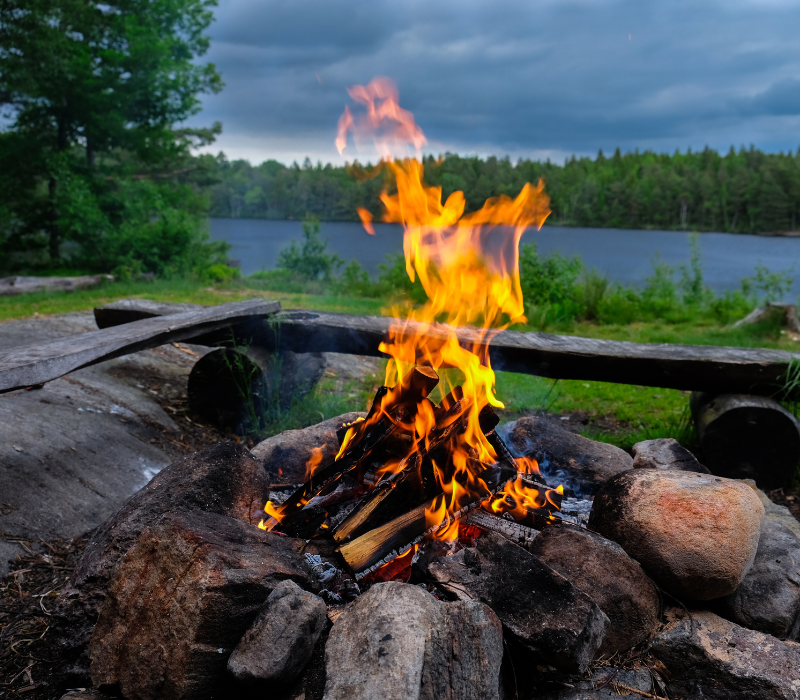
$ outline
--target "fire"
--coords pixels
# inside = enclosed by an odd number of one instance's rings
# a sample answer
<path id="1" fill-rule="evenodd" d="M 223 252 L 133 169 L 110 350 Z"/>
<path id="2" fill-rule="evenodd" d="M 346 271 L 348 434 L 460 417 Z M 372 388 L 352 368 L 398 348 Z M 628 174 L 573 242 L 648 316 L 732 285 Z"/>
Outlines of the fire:
<path id="1" fill-rule="evenodd" d="M 321 465 L 324 454 L 324 450 L 322 447 L 312 448 L 312 454 L 306 465 L 306 471 L 304 481 L 308 481 Z"/>
<path id="2" fill-rule="evenodd" d="M 526 184 L 515 199 L 504 195 L 490 198 L 479 211 L 464 215 L 466 202 L 462 192 L 453 192 L 443 204 L 441 188 L 425 185 L 423 164 L 415 158 L 392 160 L 389 151 L 400 142 L 419 149 L 427 142 L 411 113 L 399 107 L 398 91 L 386 78 L 377 78 L 368 85 L 349 88 L 352 99 L 366 107 L 366 113 L 356 119 L 348 106 L 340 119 L 336 144 L 341 154 L 352 130 L 357 144 L 371 135 L 384 157 L 383 166 L 389 168 L 397 185 L 397 194 L 383 193 L 384 221 L 403 224 L 406 270 L 411 280 L 419 279 L 429 300 L 420 308 L 392 309 L 392 315 L 406 319 L 394 325 L 379 349 L 391 357 L 387 367 L 385 385 L 396 385 L 414 365 L 431 367 L 444 378 L 442 394 L 459 383 L 463 389 L 466 430 L 454 437 L 449 446 L 451 463 L 436 466 L 436 477 L 445 493 L 425 512 L 428 529 L 434 528 L 434 536 L 453 540 L 458 534 L 456 520 L 463 504 L 474 500 L 474 492 L 489 491 L 469 465 L 495 462 L 498 458 L 479 425 L 479 413 L 487 404 L 503 408 L 495 393 L 495 378 L 487 349 L 493 336 L 510 325 L 525 320 L 517 254 L 522 234 L 531 226 L 541 227 L 551 210 L 542 180 L 536 185 Z M 473 326 L 476 330 L 472 343 L 462 347 L 452 326 Z M 434 426 L 427 413 L 418 411 L 416 433 L 423 436 Z M 374 234 L 370 212 L 358 211 L 368 233 Z M 521 496 L 519 484 L 513 494 L 518 503 L 536 502 L 536 496 Z M 441 370 L 456 368 L 461 376 L 455 379 Z M 403 467 L 397 463 L 386 470 L 393 472 Z"/>

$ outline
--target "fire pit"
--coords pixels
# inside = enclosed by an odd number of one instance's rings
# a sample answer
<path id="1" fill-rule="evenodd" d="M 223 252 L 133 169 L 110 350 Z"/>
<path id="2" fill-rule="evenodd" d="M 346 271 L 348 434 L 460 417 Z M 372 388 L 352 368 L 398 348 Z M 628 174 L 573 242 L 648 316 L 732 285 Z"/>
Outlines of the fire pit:
<path id="1" fill-rule="evenodd" d="M 423 185 L 420 162 L 383 160 L 397 184 L 397 194 L 382 194 L 387 220 L 403 222 L 407 270 L 428 294 L 425 305 L 392 310 L 398 321 L 379 347 L 389 358 L 386 378 L 367 413 L 308 430 L 292 439 L 306 466 L 302 484 L 286 483 L 285 459 L 269 440 L 250 451 L 227 442 L 168 466 L 94 535 L 59 606 L 57 639 L 76 681 L 131 700 L 227 697 L 253 689 L 280 698 L 548 698 L 562 700 L 633 693 L 643 697 L 800 698 L 800 603 L 800 540 L 783 513 L 746 482 L 714 476 L 673 440 L 637 444 L 635 462 L 621 450 L 580 437 L 535 415 L 500 427 L 488 346 L 495 332 L 525 318 L 517 261 L 519 239 L 528 226 L 541 226 L 550 210 L 542 185 L 526 185 L 516 198 L 497 197 L 465 217 L 463 194 L 455 193 L 441 204 L 441 189 Z M 364 126 L 420 147 L 425 138 L 386 80 L 350 91 L 368 110 L 362 121 L 345 111 L 337 144 L 343 149 L 350 129 Z M 358 212 L 370 231 L 370 214 Z"/>

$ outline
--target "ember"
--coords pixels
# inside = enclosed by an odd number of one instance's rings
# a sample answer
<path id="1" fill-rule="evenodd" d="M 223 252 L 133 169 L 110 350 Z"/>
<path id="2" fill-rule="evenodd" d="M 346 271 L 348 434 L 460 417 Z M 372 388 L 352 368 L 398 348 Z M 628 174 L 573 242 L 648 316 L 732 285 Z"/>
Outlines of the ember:
<path id="1" fill-rule="evenodd" d="M 399 107 L 397 90 L 389 80 L 378 78 L 368 85 L 350 88 L 350 95 L 367 109 L 365 114 L 355 116 L 348 106 L 340 119 L 337 146 L 342 153 L 352 130 L 357 144 L 372 137 L 384 158 L 378 168 L 388 168 L 397 184 L 397 194 L 383 193 L 384 221 L 403 223 L 407 274 L 412 280 L 419 279 L 429 299 L 422 307 L 391 310 L 393 317 L 406 319 L 394 325 L 379 349 L 390 357 L 384 386 L 378 391 L 368 416 L 340 433 L 340 449 L 333 462 L 322 466 L 318 450 L 307 464 L 307 482 L 279 507 L 268 501 L 260 528 L 302 537 L 333 537 L 357 580 L 381 571 L 396 558 L 412 561 L 411 551 L 424 539 L 458 540 L 460 518 L 477 508 L 535 527 L 550 521 L 558 509 L 563 489 L 549 490 L 534 461 L 518 464 L 494 430 L 499 421 L 493 409 L 504 407 L 495 394 L 495 379 L 487 349 L 494 334 L 525 317 L 518 268 L 518 249 L 521 236 L 530 225 L 540 227 L 550 212 L 543 185 L 526 185 L 515 199 L 504 196 L 489 199 L 479 211 L 464 216 L 464 194 L 456 191 L 442 204 L 440 187 L 427 187 L 423 181 L 423 164 L 416 158 L 392 160 L 392 152 L 406 143 L 418 150 L 427 140 L 409 112 Z M 471 326 L 476 330 L 471 342 L 461 345 L 452 326 Z M 359 213 L 369 233 L 374 233 L 369 214 Z M 393 564 L 387 570 L 404 571 L 407 567 Z M 441 397 L 437 405 L 431 400 L 435 393 Z"/>

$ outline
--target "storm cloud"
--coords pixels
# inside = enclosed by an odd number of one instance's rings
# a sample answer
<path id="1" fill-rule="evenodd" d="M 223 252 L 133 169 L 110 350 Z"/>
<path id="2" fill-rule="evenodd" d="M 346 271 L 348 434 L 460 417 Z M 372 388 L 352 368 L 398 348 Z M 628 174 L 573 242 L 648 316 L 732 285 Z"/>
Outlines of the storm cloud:
<path id="1" fill-rule="evenodd" d="M 427 0 L 219 0 L 208 59 L 217 65 L 227 86 L 221 94 L 204 98 L 204 109 L 192 122 L 202 125 L 219 119 L 225 130 L 213 149 L 256 162 L 266 159 L 341 161 L 333 144 L 337 120 L 348 100 L 345 88 L 385 74 L 398 84 L 402 106 L 412 111 L 429 140 L 429 153 L 454 152 L 562 159 L 569 154 L 594 154 L 600 149 L 675 151 L 708 146 L 721 150 L 752 144 L 767 151 L 794 150 L 800 145 L 800 17 L 797 2 L 727 0 L 723 2 L 632 0 L 525 1 Z"/>

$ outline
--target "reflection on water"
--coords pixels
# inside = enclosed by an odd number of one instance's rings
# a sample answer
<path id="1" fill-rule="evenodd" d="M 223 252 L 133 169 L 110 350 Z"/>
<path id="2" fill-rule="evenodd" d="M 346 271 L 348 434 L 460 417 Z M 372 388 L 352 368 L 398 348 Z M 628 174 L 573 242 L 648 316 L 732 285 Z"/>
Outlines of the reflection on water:
<path id="1" fill-rule="evenodd" d="M 639 284 L 651 274 L 653 257 L 658 253 L 665 262 L 676 267 L 689 263 L 688 235 L 684 232 L 545 227 L 540 231 L 530 231 L 523 236 L 522 242 L 535 241 L 541 253 L 560 252 L 567 255 L 580 255 L 586 265 L 597 269 L 614 281 Z M 796 300 L 800 289 L 796 278 L 800 275 L 800 238 L 786 238 L 717 233 L 704 233 L 699 236 L 706 284 L 718 292 L 739 287 L 741 278 L 754 274 L 755 265 L 764 265 L 774 272 L 795 266 L 795 285 L 787 301 Z M 231 257 L 241 261 L 243 275 L 274 267 L 279 252 L 291 239 L 302 241 L 302 226 L 301 222 L 231 219 L 210 219 L 211 239 L 224 239 L 232 244 Z M 322 224 L 322 238 L 329 241 L 328 249 L 348 261 L 354 258 L 373 275 L 377 274 L 379 264 L 384 262 L 387 254 L 402 253 L 402 226 L 394 224 L 375 224 L 376 236 L 369 236 L 358 222 L 332 222 Z"/>

